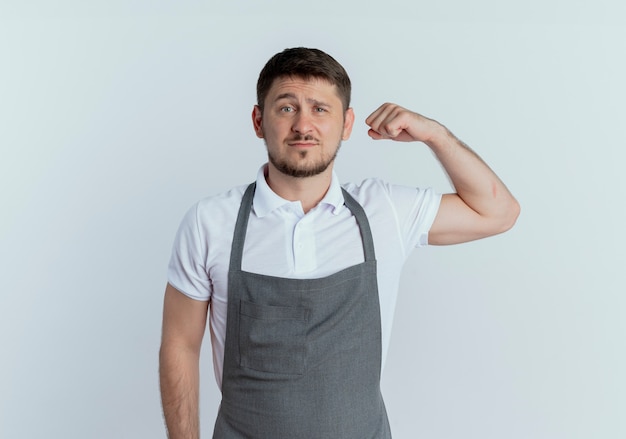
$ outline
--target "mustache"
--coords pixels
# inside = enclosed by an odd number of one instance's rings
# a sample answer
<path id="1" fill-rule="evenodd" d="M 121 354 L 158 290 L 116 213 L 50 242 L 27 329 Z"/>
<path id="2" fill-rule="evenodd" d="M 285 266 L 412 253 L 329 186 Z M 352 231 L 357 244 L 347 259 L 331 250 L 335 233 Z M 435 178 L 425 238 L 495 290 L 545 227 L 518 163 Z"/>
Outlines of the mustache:
<path id="1" fill-rule="evenodd" d="M 320 143 L 318 139 L 311 135 L 297 135 L 287 139 L 287 142 L 303 142 L 301 141 L 307 142 L 311 142 Z"/>

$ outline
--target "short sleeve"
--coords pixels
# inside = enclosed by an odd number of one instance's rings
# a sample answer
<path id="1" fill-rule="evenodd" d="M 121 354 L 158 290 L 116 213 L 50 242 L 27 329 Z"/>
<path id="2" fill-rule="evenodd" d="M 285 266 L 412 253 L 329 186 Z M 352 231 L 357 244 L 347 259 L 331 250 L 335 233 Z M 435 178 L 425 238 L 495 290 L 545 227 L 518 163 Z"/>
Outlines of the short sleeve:
<path id="1" fill-rule="evenodd" d="M 209 300 L 211 296 L 211 283 L 206 269 L 207 247 L 206 240 L 202 235 L 198 220 L 198 205 L 194 205 L 185 215 L 178 229 L 174 242 L 168 269 L 168 282 L 182 293 L 193 299 L 200 300 Z"/>
<path id="2" fill-rule="evenodd" d="M 434 221 L 440 205 L 441 199 L 441 194 L 436 192 L 431 188 L 418 188 L 406 186 L 395 185 L 384 183 L 391 203 L 395 211 L 402 239 L 407 249 L 419 247 L 423 247 L 428 245 L 428 235 Z"/>

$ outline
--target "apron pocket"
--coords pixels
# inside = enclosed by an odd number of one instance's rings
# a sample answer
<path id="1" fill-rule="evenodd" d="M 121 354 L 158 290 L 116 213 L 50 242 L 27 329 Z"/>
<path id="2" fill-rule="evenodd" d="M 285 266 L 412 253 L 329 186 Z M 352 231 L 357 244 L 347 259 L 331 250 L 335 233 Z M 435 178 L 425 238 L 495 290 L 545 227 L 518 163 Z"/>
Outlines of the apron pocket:
<path id="1" fill-rule="evenodd" d="M 263 372 L 300 375 L 304 373 L 307 310 L 301 307 L 267 306 L 241 300 L 240 305 L 239 347 L 240 355 L 240 366 Z"/>

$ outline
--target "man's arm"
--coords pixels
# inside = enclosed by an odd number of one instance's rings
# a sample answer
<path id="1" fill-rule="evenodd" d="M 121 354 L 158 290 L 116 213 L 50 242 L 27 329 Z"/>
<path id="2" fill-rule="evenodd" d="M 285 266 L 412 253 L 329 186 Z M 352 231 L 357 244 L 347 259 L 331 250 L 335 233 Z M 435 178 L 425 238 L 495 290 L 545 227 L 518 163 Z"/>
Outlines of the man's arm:
<path id="1" fill-rule="evenodd" d="M 163 319 L 162 341 L 159 355 L 161 396 L 169 439 L 199 439 L 199 417 L 198 410 L 199 388 L 199 361 L 200 349 L 207 319 L 208 301 L 197 301 L 189 298 L 168 284 L 165 293 Z"/>
<path id="2" fill-rule="evenodd" d="M 366 122 L 370 127 L 369 134 L 374 140 L 387 139 L 406 142 L 421 141 L 428 145 L 434 153 L 447 173 L 457 193 L 443 195 L 439 210 L 429 233 L 429 243 L 436 245 L 454 244 L 474 240 L 504 232 L 513 226 L 520 212 L 520 208 L 518 203 L 495 173 L 468 147 L 443 126 L 437 122 L 393 104 L 388 103 L 381 106 L 367 118 Z"/>

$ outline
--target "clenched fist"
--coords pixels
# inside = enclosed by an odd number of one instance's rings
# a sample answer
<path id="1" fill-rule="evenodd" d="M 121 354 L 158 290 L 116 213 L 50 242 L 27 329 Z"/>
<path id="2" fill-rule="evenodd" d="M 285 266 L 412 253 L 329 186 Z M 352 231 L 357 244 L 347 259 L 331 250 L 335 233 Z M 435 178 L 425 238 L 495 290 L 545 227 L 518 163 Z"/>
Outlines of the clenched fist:
<path id="1" fill-rule="evenodd" d="M 420 141 L 428 144 L 437 136 L 445 132 L 445 128 L 435 120 L 430 119 L 392 103 L 385 103 L 372 113 L 366 120 L 366 124 L 370 127 L 368 135 L 375 140 L 388 139 L 405 142 Z"/>

